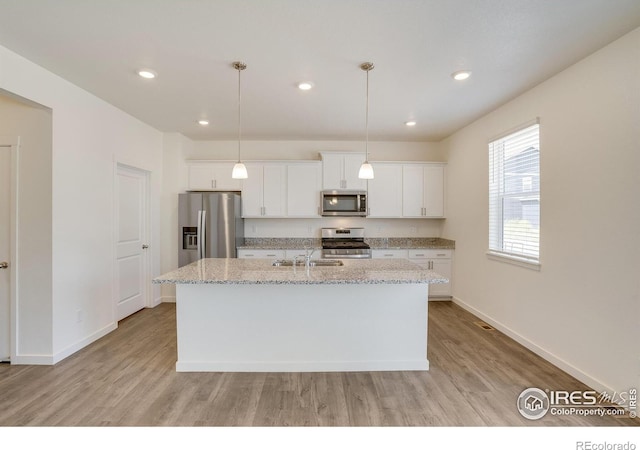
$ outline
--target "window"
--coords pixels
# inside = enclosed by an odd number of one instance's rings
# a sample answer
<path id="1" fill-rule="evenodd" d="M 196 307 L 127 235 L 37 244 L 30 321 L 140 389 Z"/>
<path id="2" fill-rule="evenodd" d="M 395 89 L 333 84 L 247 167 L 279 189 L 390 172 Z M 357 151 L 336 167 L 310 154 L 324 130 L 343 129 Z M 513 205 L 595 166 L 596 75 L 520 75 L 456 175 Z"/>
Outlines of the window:
<path id="1" fill-rule="evenodd" d="M 508 259 L 535 266 L 539 263 L 540 222 L 540 169 L 539 126 L 537 122 L 489 142 L 489 255 Z"/>

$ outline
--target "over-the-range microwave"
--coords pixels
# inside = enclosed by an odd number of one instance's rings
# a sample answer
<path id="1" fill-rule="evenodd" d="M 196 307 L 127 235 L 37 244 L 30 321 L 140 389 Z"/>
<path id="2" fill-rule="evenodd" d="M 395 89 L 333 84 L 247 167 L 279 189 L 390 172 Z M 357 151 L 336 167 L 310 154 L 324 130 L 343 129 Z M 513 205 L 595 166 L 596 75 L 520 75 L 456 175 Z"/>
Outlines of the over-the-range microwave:
<path id="1" fill-rule="evenodd" d="M 325 190 L 321 192 L 321 216 L 367 216 L 367 192 L 358 190 Z"/>

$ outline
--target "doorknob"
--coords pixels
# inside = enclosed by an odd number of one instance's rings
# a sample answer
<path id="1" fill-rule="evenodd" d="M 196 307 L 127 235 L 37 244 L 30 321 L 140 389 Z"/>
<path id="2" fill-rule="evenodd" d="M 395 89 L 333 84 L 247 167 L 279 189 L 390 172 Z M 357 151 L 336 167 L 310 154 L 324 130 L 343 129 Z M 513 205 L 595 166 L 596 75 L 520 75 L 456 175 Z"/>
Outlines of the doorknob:
<path id="1" fill-rule="evenodd" d="M 150 245 L 144 244 L 142 245 L 142 249 L 146 249 L 150 247 L 148 246 Z"/>
<path id="2" fill-rule="evenodd" d="M 0 269 L 7 269 L 9 266 L 9 264 L 10 263 L 2 261 L 4 262 L 0 262 Z"/>

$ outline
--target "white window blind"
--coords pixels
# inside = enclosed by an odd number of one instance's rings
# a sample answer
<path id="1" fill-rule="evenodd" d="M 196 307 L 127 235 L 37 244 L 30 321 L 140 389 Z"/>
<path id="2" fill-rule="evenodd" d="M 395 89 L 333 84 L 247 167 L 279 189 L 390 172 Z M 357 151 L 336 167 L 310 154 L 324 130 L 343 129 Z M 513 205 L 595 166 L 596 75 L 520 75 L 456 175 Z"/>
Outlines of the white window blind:
<path id="1" fill-rule="evenodd" d="M 518 258 L 533 263 L 539 262 L 540 223 L 540 169 L 539 124 L 537 123 L 499 138 L 489 143 L 489 252 L 495 255 Z"/>

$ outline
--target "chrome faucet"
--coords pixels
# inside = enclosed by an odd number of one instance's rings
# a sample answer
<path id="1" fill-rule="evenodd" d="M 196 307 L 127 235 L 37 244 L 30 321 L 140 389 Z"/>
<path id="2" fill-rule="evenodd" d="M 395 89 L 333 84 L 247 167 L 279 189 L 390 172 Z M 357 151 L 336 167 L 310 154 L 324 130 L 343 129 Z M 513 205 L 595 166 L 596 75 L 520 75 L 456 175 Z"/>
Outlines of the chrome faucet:
<path id="1" fill-rule="evenodd" d="M 316 249 L 314 248 L 310 249 L 305 247 L 305 267 L 308 269 L 310 265 L 310 263 L 312 256 Z M 311 250 L 310 252 L 308 251 Z"/>

